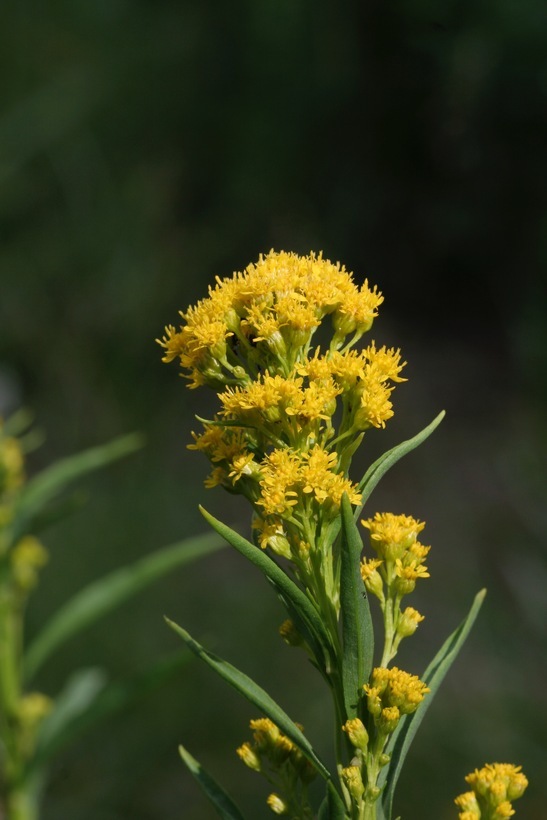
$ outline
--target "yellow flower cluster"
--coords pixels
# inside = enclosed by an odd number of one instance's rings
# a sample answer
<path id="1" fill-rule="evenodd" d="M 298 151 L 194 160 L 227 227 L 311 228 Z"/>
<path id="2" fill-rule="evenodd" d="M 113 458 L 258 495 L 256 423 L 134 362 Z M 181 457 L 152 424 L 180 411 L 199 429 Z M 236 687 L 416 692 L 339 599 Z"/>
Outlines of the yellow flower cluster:
<path id="1" fill-rule="evenodd" d="M 291 740 L 282 733 L 273 721 L 268 718 L 261 718 L 250 721 L 250 726 L 253 731 L 253 742 L 245 742 L 236 751 L 241 760 L 254 771 L 263 773 L 271 783 L 279 787 L 280 791 L 284 792 L 283 797 L 273 792 L 267 799 L 267 805 L 275 814 L 286 814 L 293 804 L 301 807 L 306 786 L 317 776 L 315 770 Z"/>
<path id="2" fill-rule="evenodd" d="M 367 701 L 367 710 L 372 716 L 378 732 L 382 735 L 390 735 L 395 729 L 401 716 L 415 711 L 425 696 L 430 690 L 419 678 L 395 667 L 388 668 L 378 667 L 373 670 L 369 683 L 363 686 Z"/>
<path id="3" fill-rule="evenodd" d="M 414 590 L 417 579 L 430 577 L 427 568 L 423 562 L 430 549 L 419 542 L 416 538 L 426 525 L 410 516 L 387 513 L 376 513 L 375 517 L 361 522 L 370 532 L 370 544 L 377 554 L 379 559 L 365 559 L 361 566 L 361 572 L 366 588 L 378 597 L 383 604 L 384 598 L 383 585 L 386 584 L 390 597 L 401 598 Z"/>
<path id="4" fill-rule="evenodd" d="M 527 778 L 521 771 L 522 767 L 509 764 L 494 763 L 485 765 L 482 769 L 476 770 L 465 778 L 468 784 L 472 787 L 472 791 L 461 794 L 455 800 L 456 805 L 461 809 L 458 820 L 504 820 L 516 814 L 511 803 L 522 796 L 528 784 Z"/>
<path id="5" fill-rule="evenodd" d="M 351 460 L 367 428 L 382 428 L 393 414 L 391 395 L 404 367 L 400 351 L 371 344 L 359 351 L 352 349 L 360 337 L 371 328 L 383 298 L 376 287 L 358 286 L 345 268 L 311 252 L 308 256 L 272 251 L 230 278 L 218 279 L 205 298 L 181 314 L 183 322 L 178 329 L 168 325 L 161 343 L 166 363 L 177 359 L 193 388 L 206 383 L 219 393 L 220 409 L 188 447 L 204 452 L 213 465 L 205 486 L 219 486 L 248 498 L 253 505 L 259 544 L 289 558 L 316 549 L 316 540 L 337 513 L 344 492 L 353 504 L 360 503 L 360 492 L 348 477 Z M 324 349 L 311 349 L 312 336 L 328 316 L 332 327 Z"/>
<path id="6" fill-rule="evenodd" d="M 235 380 L 244 383 L 247 376 L 256 377 L 257 365 L 273 373 L 285 373 L 308 349 L 313 334 L 325 316 L 331 315 L 334 331 L 332 350 L 341 347 L 347 336 L 352 334 L 352 343 L 371 327 L 383 298 L 376 288 L 369 288 L 367 280 L 360 288 L 353 281 L 352 275 L 341 266 L 314 254 L 304 257 L 291 253 L 272 251 L 230 278 L 218 279 L 215 287 L 209 287 L 209 296 L 181 315 L 184 322 L 177 331 L 172 325 L 166 327 L 164 336 L 159 342 L 165 350 L 164 361 L 179 359 L 182 369 L 189 371 L 190 387 L 208 383 L 216 388 L 221 384 Z"/>

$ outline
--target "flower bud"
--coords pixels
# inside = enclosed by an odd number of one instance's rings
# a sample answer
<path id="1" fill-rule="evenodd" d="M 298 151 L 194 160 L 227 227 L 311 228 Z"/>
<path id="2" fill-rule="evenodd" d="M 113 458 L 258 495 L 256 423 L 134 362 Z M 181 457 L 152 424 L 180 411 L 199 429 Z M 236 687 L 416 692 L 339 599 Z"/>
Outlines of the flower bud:
<path id="1" fill-rule="evenodd" d="M 418 611 L 411 607 L 407 607 L 400 616 L 397 626 L 397 633 L 402 638 L 410 636 L 414 634 L 420 622 L 424 620 L 424 616 L 419 613 Z"/>
<path id="2" fill-rule="evenodd" d="M 236 752 L 245 765 L 257 772 L 261 772 L 261 763 L 260 758 L 256 752 L 248 742 L 246 742 L 236 750 Z"/>
<path id="3" fill-rule="evenodd" d="M 350 793 L 354 800 L 359 801 L 364 792 L 364 786 L 360 769 L 358 766 L 350 766 L 342 769 L 341 773 L 345 783 Z"/>
<path id="4" fill-rule="evenodd" d="M 355 748 L 365 753 L 368 745 L 369 736 L 365 726 L 359 718 L 355 718 L 347 721 L 342 728 L 347 735 L 350 741 Z"/>
<path id="5" fill-rule="evenodd" d="M 272 812 L 278 815 L 284 815 L 288 814 L 289 807 L 286 801 L 278 795 L 273 793 L 268 796 L 266 803 Z"/>

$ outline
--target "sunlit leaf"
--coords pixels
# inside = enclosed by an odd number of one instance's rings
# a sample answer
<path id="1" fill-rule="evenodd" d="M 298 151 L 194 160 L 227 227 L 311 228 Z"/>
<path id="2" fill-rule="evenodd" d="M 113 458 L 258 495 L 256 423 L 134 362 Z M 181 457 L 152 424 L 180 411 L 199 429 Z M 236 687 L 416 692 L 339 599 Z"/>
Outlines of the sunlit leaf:
<path id="1" fill-rule="evenodd" d="M 180 744 L 179 749 L 180 755 L 183 761 L 198 783 L 223 820 L 244 820 L 243 816 L 240 811 L 231 798 L 226 792 L 189 752 Z"/>
<path id="2" fill-rule="evenodd" d="M 391 818 L 394 793 L 406 756 L 416 733 L 443 680 L 459 653 L 475 621 L 487 591 L 483 589 L 476 596 L 468 614 L 459 626 L 444 643 L 420 678 L 430 687 L 430 692 L 414 713 L 403 717 L 389 741 L 386 752 L 391 753 L 391 763 L 382 772 L 379 779 L 380 787 L 387 779 L 387 784 L 382 798 L 383 807 L 387 820 Z"/>
<path id="3" fill-rule="evenodd" d="M 345 705 L 347 719 L 357 716 L 358 693 L 364 683 L 368 681 L 372 669 L 374 645 L 374 636 L 369 604 L 360 571 L 360 558 L 362 550 L 362 542 L 354 520 L 350 501 L 345 493 L 341 505 L 342 530 L 341 535 L 341 566 L 340 597 L 343 645 L 343 660 L 342 673 Z"/>
<path id="4" fill-rule="evenodd" d="M 328 669 L 332 643 L 319 613 L 306 595 L 266 553 L 200 507 L 201 513 L 219 535 L 262 571 L 275 588 L 289 610 L 289 612 L 301 634 L 313 650 L 317 660 L 323 670 Z"/>
<path id="5" fill-rule="evenodd" d="M 256 683 L 252 679 L 232 665 L 207 650 L 194 640 L 188 632 L 172 621 L 166 618 L 168 624 L 194 653 L 213 669 L 234 688 L 275 723 L 285 735 L 291 739 L 320 774 L 326 779 L 330 778 L 329 771 L 318 757 L 307 739 L 302 732 L 277 703 Z"/>
<path id="6" fill-rule="evenodd" d="M 438 415 L 429 425 L 411 439 L 403 441 L 398 445 L 392 448 L 381 456 L 371 465 L 359 483 L 359 489 L 362 494 L 362 499 L 361 503 L 354 512 L 354 518 L 357 520 L 365 504 L 372 492 L 386 472 L 404 456 L 413 450 L 426 440 L 437 427 L 443 419 L 445 415 L 444 409 Z"/>

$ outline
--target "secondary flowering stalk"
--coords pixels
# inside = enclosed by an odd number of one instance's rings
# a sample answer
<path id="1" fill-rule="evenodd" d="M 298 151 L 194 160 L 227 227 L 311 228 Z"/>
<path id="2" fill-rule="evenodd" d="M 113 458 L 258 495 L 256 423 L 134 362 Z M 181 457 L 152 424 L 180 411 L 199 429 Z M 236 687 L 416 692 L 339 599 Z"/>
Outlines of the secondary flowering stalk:
<path id="1" fill-rule="evenodd" d="M 0 790 L 0 815 L 2 803 L 10 820 L 35 820 L 37 813 L 36 803 L 25 779 L 26 766 L 33 754 L 38 727 L 53 705 L 49 698 L 38 692 L 24 693 L 21 678 L 23 618 L 28 595 L 36 584 L 38 572 L 47 560 L 47 551 L 37 539 L 29 535 L 19 537 L 13 531 L 12 526 L 16 504 L 25 480 L 23 449 L 18 439 L 5 433 L 0 419 L 0 737 L 2 744 Z"/>

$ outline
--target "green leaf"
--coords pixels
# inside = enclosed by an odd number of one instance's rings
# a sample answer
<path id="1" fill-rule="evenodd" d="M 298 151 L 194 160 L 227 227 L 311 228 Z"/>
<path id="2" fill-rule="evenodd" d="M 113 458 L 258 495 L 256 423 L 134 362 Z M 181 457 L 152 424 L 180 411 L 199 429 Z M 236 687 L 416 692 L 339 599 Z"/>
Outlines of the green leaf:
<path id="1" fill-rule="evenodd" d="M 17 503 L 13 527 L 15 538 L 19 537 L 27 530 L 35 516 L 59 493 L 75 480 L 87 473 L 98 469 L 134 451 L 142 446 L 143 440 L 140 435 L 132 434 L 118 438 L 107 444 L 91 448 L 75 455 L 63 459 L 45 469 L 28 482 L 22 491 Z"/>
<path id="2" fill-rule="evenodd" d="M 33 765 L 37 765 L 52 755 L 52 751 L 56 750 L 58 738 L 62 735 L 66 728 L 71 726 L 89 707 L 106 684 L 107 678 L 106 672 L 102 668 L 93 667 L 78 670 L 70 676 L 60 694 L 56 697 L 53 710 L 44 720 L 39 729 L 36 757 Z"/>
<path id="3" fill-rule="evenodd" d="M 231 798 L 217 782 L 213 778 L 184 747 L 180 744 L 179 751 L 181 758 L 201 787 L 210 801 L 214 806 L 220 816 L 224 820 L 244 820 L 243 816 L 240 811 Z"/>
<path id="4" fill-rule="evenodd" d="M 402 442 L 382 455 L 371 465 L 363 477 L 359 484 L 359 489 L 362 493 L 362 499 L 361 503 L 354 512 L 354 518 L 357 520 L 365 504 L 372 492 L 386 472 L 404 456 L 413 450 L 426 440 L 441 422 L 445 415 L 444 409 L 432 422 L 413 438 Z"/>
<path id="5" fill-rule="evenodd" d="M 155 662 L 144 671 L 125 680 L 107 683 L 104 671 L 96 669 L 81 670 L 73 675 L 65 688 L 55 701 L 55 708 L 40 727 L 36 752 L 31 764 L 32 773 L 42 768 L 57 752 L 96 725 L 111 717 L 145 696 L 164 683 L 176 672 L 191 659 L 191 654 L 184 650 Z"/>
<path id="6" fill-rule="evenodd" d="M 326 779 L 330 779 L 330 773 L 314 751 L 310 743 L 297 726 L 282 709 L 261 687 L 245 674 L 230 664 L 207 650 L 194 640 L 188 632 L 174 622 L 166 618 L 168 624 L 194 653 L 218 673 L 226 681 L 273 721 L 287 737 L 291 739 L 320 774 Z"/>
<path id="7" fill-rule="evenodd" d="M 319 613 L 306 595 L 266 553 L 200 507 L 200 512 L 217 533 L 223 537 L 228 543 L 260 569 L 273 585 L 285 604 L 298 629 L 313 651 L 322 671 L 330 672 L 330 659 L 333 655 L 332 643 Z"/>
<path id="8" fill-rule="evenodd" d="M 352 506 L 345 492 L 341 504 L 341 569 L 340 592 L 343 646 L 343 657 L 342 674 L 344 697 L 347 718 L 356 717 L 360 690 L 363 684 L 368 681 L 372 669 L 374 645 L 374 636 L 369 604 L 360 571 L 360 558 L 362 550 L 362 541 L 353 518 Z"/>
<path id="9" fill-rule="evenodd" d="M 318 815 L 318 820 L 347 820 L 348 816 L 345 806 L 332 781 L 328 781 L 327 786 L 327 793 L 320 807 Z"/>
<path id="10" fill-rule="evenodd" d="M 185 540 L 169 546 L 139 560 L 127 567 L 123 567 L 88 585 L 62 606 L 41 631 L 27 650 L 24 662 L 24 669 L 27 680 L 31 678 L 46 660 L 61 644 L 111 611 L 167 573 L 199 557 L 204 556 L 222 547 L 222 542 L 210 533 Z"/>
<path id="11" fill-rule="evenodd" d="M 404 716 L 389 741 L 386 752 L 391 753 L 391 762 L 380 774 L 379 783 L 380 787 L 387 779 L 387 785 L 382 800 L 384 811 L 387 818 L 391 817 L 394 792 L 405 758 L 416 733 L 439 687 L 462 647 L 475 621 L 487 591 L 483 589 L 476 596 L 468 614 L 459 626 L 444 643 L 427 668 L 421 678 L 431 689 L 415 713 Z"/>

